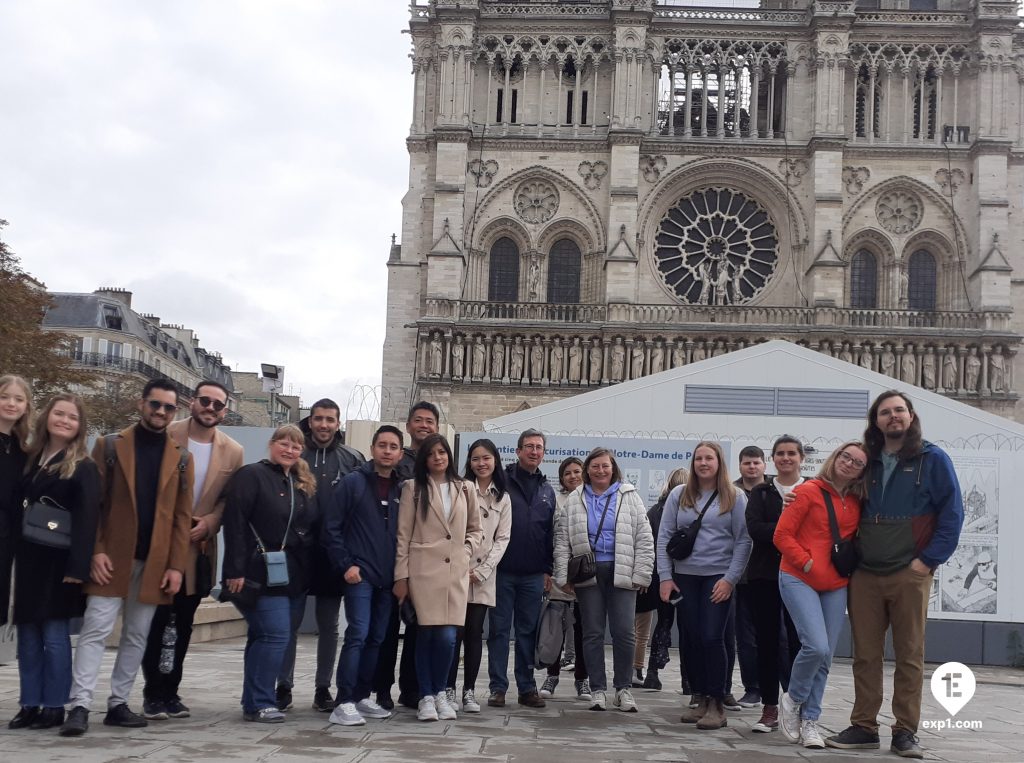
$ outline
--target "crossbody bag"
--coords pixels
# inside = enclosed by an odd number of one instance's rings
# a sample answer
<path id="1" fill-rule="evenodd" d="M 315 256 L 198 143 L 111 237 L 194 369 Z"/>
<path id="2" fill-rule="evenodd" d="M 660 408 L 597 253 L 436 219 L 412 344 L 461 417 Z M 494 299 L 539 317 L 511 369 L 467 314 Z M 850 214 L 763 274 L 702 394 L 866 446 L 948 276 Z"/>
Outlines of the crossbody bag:
<path id="1" fill-rule="evenodd" d="M 290 502 L 290 510 L 288 522 L 282 540 L 281 549 L 274 551 L 268 551 L 252 523 L 248 522 L 257 542 L 257 549 L 265 562 L 267 573 L 267 587 L 281 587 L 289 584 L 289 575 L 285 548 L 295 509 L 294 487 L 291 475 L 288 475 Z"/>
<path id="2" fill-rule="evenodd" d="M 833 566 L 842 577 L 850 577 L 860 563 L 860 552 L 854 536 L 845 540 L 841 537 L 834 506 L 831 496 L 825 488 L 820 487 L 827 509 L 832 540 L 831 559 Z"/>
<path id="3" fill-rule="evenodd" d="M 574 585 L 585 582 L 595 577 L 597 573 L 597 566 L 594 545 L 601 534 L 610 503 L 615 494 L 611 494 L 607 497 L 595 536 L 595 543 L 591 543 L 588 531 L 588 541 L 589 549 L 586 553 L 570 557 L 568 564 L 567 581 Z"/>

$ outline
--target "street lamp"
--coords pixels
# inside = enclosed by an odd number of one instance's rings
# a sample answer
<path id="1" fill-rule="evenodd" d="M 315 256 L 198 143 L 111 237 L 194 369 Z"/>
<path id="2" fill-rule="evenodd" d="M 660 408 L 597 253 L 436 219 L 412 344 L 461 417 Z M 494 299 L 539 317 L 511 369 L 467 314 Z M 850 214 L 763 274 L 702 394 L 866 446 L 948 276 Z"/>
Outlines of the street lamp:
<path id="1" fill-rule="evenodd" d="M 283 385 L 284 367 L 272 364 L 261 363 L 261 371 L 263 378 L 263 390 L 270 393 L 269 407 L 269 411 L 271 426 L 276 426 L 275 403 L 275 395 L 283 391 Z"/>

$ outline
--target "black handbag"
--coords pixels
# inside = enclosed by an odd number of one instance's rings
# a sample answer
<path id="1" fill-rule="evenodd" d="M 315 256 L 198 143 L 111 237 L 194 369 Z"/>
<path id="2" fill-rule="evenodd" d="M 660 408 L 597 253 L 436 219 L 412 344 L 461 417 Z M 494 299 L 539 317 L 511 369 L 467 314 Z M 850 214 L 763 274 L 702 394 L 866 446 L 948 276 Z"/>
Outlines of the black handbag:
<path id="1" fill-rule="evenodd" d="M 833 503 L 830 495 L 823 486 L 821 489 L 827 508 L 833 544 L 831 550 L 831 561 L 838 574 L 844 577 L 850 577 L 860 563 L 861 557 L 855 536 L 848 539 L 842 539 L 840 533 Z"/>
<path id="2" fill-rule="evenodd" d="M 221 581 L 221 588 L 219 598 L 220 602 L 233 604 L 242 612 L 253 609 L 256 605 L 262 593 L 263 587 L 261 583 L 250 578 L 245 578 L 243 586 L 239 592 L 233 593 L 229 591 L 226 581 Z"/>
<path id="3" fill-rule="evenodd" d="M 593 543 L 590 543 L 588 534 L 589 551 L 583 554 L 573 556 L 568 560 L 567 581 L 574 585 L 585 582 L 594 578 L 597 572 L 597 566 Z M 600 536 L 612 496 L 610 494 L 606 499 L 605 506 L 595 536 L 595 541 Z"/>
<path id="4" fill-rule="evenodd" d="M 673 533 L 666 545 L 666 551 L 672 560 L 681 561 L 691 555 L 695 544 L 696 538 L 701 526 L 703 517 L 711 504 L 718 495 L 717 489 L 710 497 L 699 514 L 696 520 L 686 527 L 678 529 Z"/>
<path id="5" fill-rule="evenodd" d="M 209 595 L 212 590 L 213 584 L 213 574 L 212 559 L 206 552 L 204 543 L 197 556 L 195 568 L 195 579 L 194 584 L 195 590 L 195 594 L 201 597 L 205 597 Z"/>
<path id="6" fill-rule="evenodd" d="M 23 503 L 24 510 L 22 521 L 22 539 L 38 545 L 59 549 L 69 549 L 71 544 L 72 513 L 50 498 L 43 495 L 38 501 L 31 503 L 26 499 Z"/>

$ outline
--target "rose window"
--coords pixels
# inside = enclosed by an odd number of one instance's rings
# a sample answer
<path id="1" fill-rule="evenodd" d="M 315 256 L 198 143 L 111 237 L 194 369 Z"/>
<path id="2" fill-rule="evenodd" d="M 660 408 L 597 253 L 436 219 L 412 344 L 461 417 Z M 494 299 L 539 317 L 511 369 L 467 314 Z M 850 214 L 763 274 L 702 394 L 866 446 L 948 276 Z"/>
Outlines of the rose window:
<path id="1" fill-rule="evenodd" d="M 757 202 L 742 193 L 726 188 L 715 187 L 694 192 L 678 201 L 666 214 L 658 228 L 654 255 L 658 271 L 667 286 L 687 304 L 728 305 L 748 302 L 763 290 L 775 270 L 778 259 L 778 239 L 775 226 L 768 212 Z"/>
<path id="2" fill-rule="evenodd" d="M 517 213 L 525 222 L 534 224 L 546 222 L 553 217 L 559 206 L 559 195 L 557 189 L 551 184 L 543 180 L 533 180 L 522 183 L 516 191 L 514 197 L 514 206 Z"/>
<path id="3" fill-rule="evenodd" d="M 908 191 L 892 191 L 879 197 L 876 206 L 876 216 L 881 226 L 892 233 L 901 234 L 908 233 L 917 227 L 921 221 L 923 214 L 923 203 L 917 195 Z"/>

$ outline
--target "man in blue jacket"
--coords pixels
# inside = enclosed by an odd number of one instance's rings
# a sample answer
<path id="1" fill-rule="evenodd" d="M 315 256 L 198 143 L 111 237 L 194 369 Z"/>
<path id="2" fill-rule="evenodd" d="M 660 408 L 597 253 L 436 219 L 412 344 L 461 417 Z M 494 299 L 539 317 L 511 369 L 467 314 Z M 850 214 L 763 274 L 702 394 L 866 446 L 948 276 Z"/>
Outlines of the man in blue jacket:
<path id="1" fill-rule="evenodd" d="M 528 429 L 519 436 L 516 450 L 517 462 L 506 467 L 506 479 L 512 507 L 511 537 L 505 553 L 498 566 L 496 604 L 489 614 L 488 661 L 490 688 L 488 706 L 503 707 L 509 683 L 507 674 L 510 632 L 515 621 L 515 673 L 520 705 L 536 708 L 544 707 L 545 703 L 538 692 L 534 676 L 534 658 L 537 626 L 544 592 L 550 589 L 553 560 L 553 520 L 555 505 L 554 491 L 539 468 L 545 454 L 545 436 L 537 429 Z"/>
<path id="2" fill-rule="evenodd" d="M 344 602 L 347 625 L 337 671 L 337 704 L 329 719 L 333 723 L 350 726 L 365 724 L 365 718 L 389 718 L 391 713 L 369 698 L 380 645 L 386 633 L 391 612 L 395 562 L 397 517 L 401 482 L 394 470 L 402 456 L 402 434 L 395 426 L 383 425 L 374 433 L 371 446 L 371 461 L 345 477 L 337 486 L 329 503 L 323 529 L 323 540 L 332 568 L 345 581 Z"/>
<path id="3" fill-rule="evenodd" d="M 843 749 L 878 749 L 879 743 L 877 715 L 883 700 L 883 662 L 886 631 L 891 627 L 896 662 L 892 706 L 894 719 L 890 751 L 907 758 L 923 758 L 916 734 L 919 725 L 924 671 L 924 640 L 928 606 L 935 568 L 947 561 L 957 547 L 964 516 L 959 482 L 948 454 L 922 438 L 921 424 L 907 395 L 893 390 L 882 393 L 871 406 L 864 438 L 868 461 L 865 474 L 868 492 L 859 530 L 862 561 L 848 583 L 848 609 L 853 640 L 855 697 L 850 727 L 826 740 L 827 746 Z"/>

